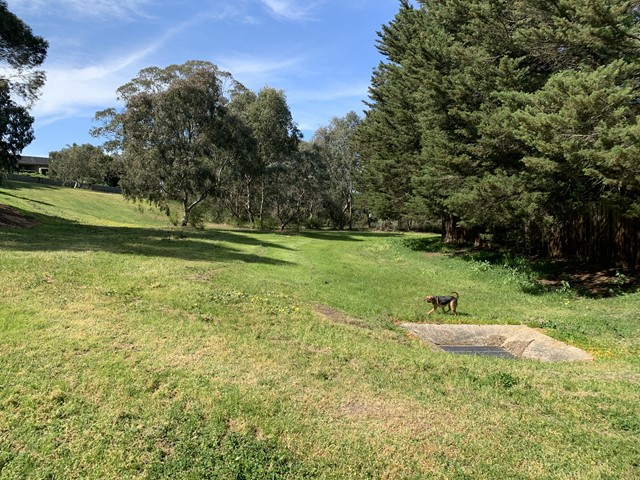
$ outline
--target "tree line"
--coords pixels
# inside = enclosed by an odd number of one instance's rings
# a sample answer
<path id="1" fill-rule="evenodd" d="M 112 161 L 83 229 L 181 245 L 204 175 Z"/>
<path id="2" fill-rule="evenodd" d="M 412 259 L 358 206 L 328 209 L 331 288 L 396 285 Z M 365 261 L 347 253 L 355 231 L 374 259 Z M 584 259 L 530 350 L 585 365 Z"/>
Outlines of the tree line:
<path id="1" fill-rule="evenodd" d="M 377 47 L 383 59 L 373 72 L 363 120 L 353 111 L 318 129 L 306 143 L 293 120 L 284 92 L 268 87 L 254 93 L 209 62 L 191 61 L 176 66 L 146 68 L 116 92 L 124 107 L 97 112 L 94 135 L 105 139 L 103 146 L 73 145 L 52 154 L 52 170 L 58 175 L 119 184 L 130 198 L 148 200 L 166 209 L 170 202 L 180 202 L 182 225 L 200 222 L 204 211 L 260 227 L 299 225 L 345 227 L 370 224 L 373 219 L 393 222 L 403 229 L 442 226 L 444 239 L 484 241 L 519 251 L 538 253 L 553 239 L 556 245 L 567 244 L 573 225 L 582 224 L 584 235 L 590 235 L 589 212 L 626 222 L 624 238 L 638 238 L 637 222 L 640 217 L 640 128 L 638 124 L 639 94 L 640 8 L 637 2 L 617 0 L 400 0 L 398 14 L 378 32 Z M 46 50 L 46 42 L 37 38 L 30 42 L 35 54 L 27 65 L 38 66 Z M 32 93 L 42 83 L 41 73 L 32 77 Z"/>
<path id="2" fill-rule="evenodd" d="M 96 114 L 97 125 L 91 134 L 105 140 L 101 146 L 73 144 L 51 154 L 50 174 L 64 181 L 119 186 L 130 199 L 150 201 L 169 212 L 169 205 L 177 201 L 181 206 L 180 225 L 198 224 L 208 212 L 264 228 L 276 225 L 282 229 L 292 224 L 352 226 L 354 217 L 352 168 L 354 159 L 349 140 L 360 119 L 353 111 L 320 130 L 312 142 L 305 142 L 291 115 L 284 92 L 266 87 L 256 94 L 208 61 L 189 61 L 181 65 L 147 68 L 117 90 L 117 97 L 124 105 L 122 109 L 109 108 Z M 6 0 L 0 1 L 0 171 L 10 172 L 16 169 L 20 153 L 33 139 L 33 117 L 27 112 L 37 98 L 46 76 L 39 67 L 45 59 L 48 43 L 8 9 Z"/>
<path id="3" fill-rule="evenodd" d="M 356 157 L 351 147 L 351 138 L 361 119 L 352 111 L 342 118 L 334 118 L 329 126 L 320 128 L 311 142 L 305 142 L 292 117 L 284 92 L 270 87 L 253 92 L 209 61 L 189 61 L 183 64 L 143 69 L 136 77 L 116 90 L 122 109 L 110 108 L 96 113 L 93 135 L 105 139 L 102 146 L 72 145 L 50 154 L 52 174 L 66 181 L 118 184 L 131 199 L 150 201 L 170 213 L 169 205 L 176 201 L 181 205 L 180 225 L 199 224 L 206 215 L 264 228 L 276 225 L 281 229 L 291 225 L 329 225 L 339 228 L 353 225 L 354 211 L 353 205 L 354 187 L 352 176 Z"/>
<path id="4" fill-rule="evenodd" d="M 575 220 L 576 215 L 603 207 L 626 219 L 640 218 L 640 128 L 638 124 L 639 96 L 640 9 L 638 2 L 614 0 L 445 0 L 402 0 L 396 17 L 379 32 L 378 48 L 384 58 L 373 74 L 367 115 L 357 133 L 358 149 L 363 165 L 361 192 L 375 214 L 393 218 L 408 226 L 427 217 L 443 223 L 445 239 L 483 239 L 518 250 L 536 252 L 561 227 Z"/>

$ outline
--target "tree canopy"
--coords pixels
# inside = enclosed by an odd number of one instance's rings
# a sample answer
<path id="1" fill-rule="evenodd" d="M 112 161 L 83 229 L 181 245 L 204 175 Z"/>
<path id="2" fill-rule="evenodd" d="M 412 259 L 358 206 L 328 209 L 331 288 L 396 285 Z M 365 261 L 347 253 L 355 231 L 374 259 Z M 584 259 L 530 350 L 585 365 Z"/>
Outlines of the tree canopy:
<path id="1" fill-rule="evenodd" d="M 120 168 L 118 164 L 118 157 L 107 155 L 102 148 L 89 144 L 79 145 L 75 144 L 66 146 L 63 150 L 50 152 L 50 169 L 52 177 L 57 178 L 65 182 L 114 185 L 118 180 Z"/>
<path id="2" fill-rule="evenodd" d="M 425 216 L 495 235 L 497 239 L 512 244 L 543 237 L 547 227 L 590 204 L 604 202 L 623 213 L 638 216 L 640 199 L 638 141 L 640 23 L 637 1 L 565 0 L 544 3 L 536 0 L 494 1 L 484 0 L 402 1 L 397 16 L 379 32 L 378 49 L 385 58 L 373 73 L 368 111 L 356 138 L 365 174 L 360 187 L 377 215 L 404 221 Z"/>
<path id="3" fill-rule="evenodd" d="M 96 115 L 103 125 L 93 130 L 95 135 L 111 135 L 110 149 L 121 152 L 123 159 L 123 172 L 121 184 L 126 194 L 134 199 L 145 199 L 165 207 L 170 200 L 180 201 L 183 208 L 182 225 L 187 225 L 191 211 L 203 201 L 219 191 L 225 169 L 238 155 L 238 142 L 234 141 L 238 134 L 228 116 L 226 106 L 229 100 L 225 87 L 234 84 L 232 76 L 208 62 L 190 61 L 180 65 L 172 65 L 165 68 L 151 67 L 142 70 L 137 77 L 118 89 L 118 98 L 125 104 L 122 110 L 109 109 Z"/>
<path id="4" fill-rule="evenodd" d="M 11 171 L 16 167 L 19 156 L 22 151 L 34 138 L 32 126 L 33 122 L 33 118 L 24 107 L 17 104 L 12 100 L 8 89 L 0 87 L 0 170 Z"/>
<path id="5" fill-rule="evenodd" d="M 45 79 L 44 72 L 36 69 L 43 63 L 49 45 L 43 38 L 33 34 L 31 28 L 9 10 L 5 0 L 0 0 L 0 170 L 9 171 L 16 167 L 18 157 L 22 151 L 34 138 L 32 127 L 33 119 L 29 114 L 27 108 L 36 99 Z M 17 103 L 17 98 L 26 101 L 26 107 Z"/>
<path id="6" fill-rule="evenodd" d="M 355 153 L 353 137 L 362 119 L 352 110 L 343 117 L 333 117 L 329 125 L 317 129 L 312 140 L 315 145 L 319 146 L 324 156 L 326 167 L 326 187 L 322 189 L 323 193 L 323 205 L 329 218 L 336 227 L 342 228 L 346 225 L 353 228 L 356 177 L 359 171 L 359 156 Z"/>
<path id="7" fill-rule="evenodd" d="M 31 101 L 35 99 L 46 78 L 44 72 L 36 69 L 44 62 L 47 53 L 48 43 L 44 38 L 34 35 L 30 27 L 9 10 L 6 0 L 0 0 L 0 66 L 4 78 L 0 78 L 0 85 L 4 84 L 13 93 L 27 100 Z"/>
<path id="8" fill-rule="evenodd" d="M 298 149 L 301 135 L 293 120 L 283 92 L 266 86 L 256 95 L 210 62 L 190 61 L 180 65 L 172 65 L 166 68 L 150 67 L 141 71 L 138 76 L 118 89 L 118 96 L 125 106 L 120 110 L 108 109 L 95 114 L 99 125 L 91 133 L 106 137 L 104 148 L 112 154 L 122 157 L 122 175 L 120 182 L 125 194 L 132 198 L 149 200 L 166 209 L 170 201 L 180 201 L 183 209 L 182 226 L 189 224 L 193 209 L 207 201 L 223 205 L 240 221 L 246 216 L 251 223 L 257 217 L 262 224 L 267 211 L 285 225 L 299 218 L 289 212 L 292 194 L 297 198 L 296 212 L 300 211 L 303 198 L 299 193 L 303 180 L 299 174 L 306 168 L 299 161 Z"/>

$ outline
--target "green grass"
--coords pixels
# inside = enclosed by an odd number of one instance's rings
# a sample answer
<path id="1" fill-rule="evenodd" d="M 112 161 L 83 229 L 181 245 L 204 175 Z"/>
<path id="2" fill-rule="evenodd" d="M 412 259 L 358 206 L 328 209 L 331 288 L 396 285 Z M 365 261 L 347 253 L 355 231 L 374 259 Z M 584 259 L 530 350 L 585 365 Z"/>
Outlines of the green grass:
<path id="1" fill-rule="evenodd" d="M 0 185 L 0 201 L 39 219 L 32 229 L 0 227 L 0 479 L 209 478 L 367 478 L 634 479 L 640 474 L 640 331 L 640 294 L 633 293 L 606 299 L 590 299 L 572 293 L 533 290 L 529 271 L 441 254 L 442 248 L 433 236 L 324 231 L 283 234 L 216 228 L 198 230 L 174 228 L 151 208 L 141 209 L 116 195 L 11 182 Z M 592 352 L 594 362 L 553 364 L 457 356 L 433 352 L 395 326 L 397 321 L 426 321 L 425 294 L 460 291 L 459 318 L 433 314 L 431 321 L 473 323 L 521 323 L 544 328 L 546 333 Z"/>

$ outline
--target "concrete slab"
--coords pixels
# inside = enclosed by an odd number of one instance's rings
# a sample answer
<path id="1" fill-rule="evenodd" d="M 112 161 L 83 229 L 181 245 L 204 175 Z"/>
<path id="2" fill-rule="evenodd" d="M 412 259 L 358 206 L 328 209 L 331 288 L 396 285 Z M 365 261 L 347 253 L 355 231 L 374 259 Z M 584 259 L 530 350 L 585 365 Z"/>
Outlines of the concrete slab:
<path id="1" fill-rule="evenodd" d="M 588 361 L 594 359 L 591 355 L 580 349 L 554 339 L 532 328 L 521 325 L 452 325 L 409 323 L 401 323 L 400 326 L 404 328 L 436 349 L 441 350 L 441 346 L 489 346 L 499 347 L 519 358 L 551 362 L 566 361 Z"/>

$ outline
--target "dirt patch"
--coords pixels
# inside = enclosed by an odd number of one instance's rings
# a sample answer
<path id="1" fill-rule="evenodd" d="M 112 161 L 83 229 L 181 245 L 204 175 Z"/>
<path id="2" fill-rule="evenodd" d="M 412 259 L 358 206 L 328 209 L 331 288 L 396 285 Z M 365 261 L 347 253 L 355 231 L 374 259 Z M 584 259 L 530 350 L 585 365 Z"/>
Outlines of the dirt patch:
<path id="1" fill-rule="evenodd" d="M 625 292 L 634 291 L 640 288 L 640 277 L 636 270 L 588 265 L 567 264 L 562 266 L 561 273 L 549 276 L 538 283 L 556 289 L 568 288 L 582 294 L 597 297 L 604 297 L 618 295 Z"/>
<path id="2" fill-rule="evenodd" d="M 501 348 L 518 358 L 550 362 L 567 361 L 585 361 L 593 359 L 591 355 L 582 350 L 549 337 L 539 331 L 526 326 L 518 325 L 452 325 L 430 324 L 402 323 L 401 326 L 437 350 L 442 350 L 440 346 L 492 346 Z"/>
<path id="3" fill-rule="evenodd" d="M 441 257 L 447 255 L 447 254 L 439 252 L 423 252 L 423 254 L 422 255 L 428 258 Z"/>
<path id="4" fill-rule="evenodd" d="M 340 407 L 338 416 L 353 421 L 365 422 L 371 425 L 378 425 L 384 429 L 390 429 L 396 432 L 403 431 L 409 433 L 413 436 L 422 435 L 429 431 L 433 431 L 435 427 L 431 412 L 427 413 L 423 409 L 402 400 L 391 401 L 367 398 L 361 395 L 346 400 Z"/>
<path id="5" fill-rule="evenodd" d="M 35 219 L 26 216 L 21 212 L 15 208 L 0 204 L 0 227 L 7 227 L 28 228 L 32 227 L 38 223 Z"/>
<path id="6" fill-rule="evenodd" d="M 316 305 L 313 310 L 324 317 L 333 322 L 338 323 L 356 326 L 361 328 L 372 329 L 370 325 L 363 321 L 349 316 L 342 312 L 325 305 Z"/>

